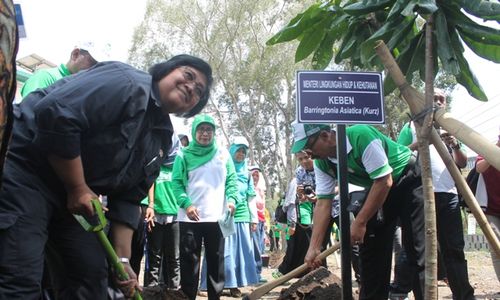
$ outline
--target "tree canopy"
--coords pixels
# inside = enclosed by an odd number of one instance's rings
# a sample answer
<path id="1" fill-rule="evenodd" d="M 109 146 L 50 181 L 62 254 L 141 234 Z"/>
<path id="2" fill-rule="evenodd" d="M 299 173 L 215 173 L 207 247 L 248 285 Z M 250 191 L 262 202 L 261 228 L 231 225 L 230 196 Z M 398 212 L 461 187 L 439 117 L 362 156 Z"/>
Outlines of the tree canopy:
<path id="1" fill-rule="evenodd" d="M 487 97 L 464 57 L 464 43 L 477 55 L 496 63 L 500 62 L 500 33 L 498 29 L 480 24 L 473 18 L 500 22 L 500 3 L 482 0 L 368 0 L 358 1 L 354 0 L 344 1 L 337 0 L 333 1 L 319 1 L 297 15 L 267 42 L 268 46 L 298 39 L 299 43 L 295 53 L 295 62 L 300 61 L 312 55 L 312 64 L 317 69 L 324 69 L 333 58 L 336 64 L 349 59 L 351 64 L 362 68 L 371 67 L 382 68 L 373 50 L 376 40 L 383 40 L 397 59 L 398 64 L 410 82 L 416 71 L 424 82 L 424 47 L 425 19 L 432 13 L 435 17 L 435 27 L 433 34 L 437 46 L 434 50 L 434 69 L 437 74 L 441 66 L 446 72 L 455 76 L 457 82 L 465 87 L 472 97 L 487 102 Z M 396 87 L 389 77 L 384 84 L 386 94 L 392 92 Z"/>

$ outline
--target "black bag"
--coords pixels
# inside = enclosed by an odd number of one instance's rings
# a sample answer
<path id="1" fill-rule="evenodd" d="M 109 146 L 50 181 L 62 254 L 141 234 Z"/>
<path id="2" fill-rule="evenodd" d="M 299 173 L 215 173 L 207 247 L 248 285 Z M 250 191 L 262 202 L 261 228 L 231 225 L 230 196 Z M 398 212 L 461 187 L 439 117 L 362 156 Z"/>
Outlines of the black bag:
<path id="1" fill-rule="evenodd" d="M 475 194 L 480 173 L 477 172 L 475 166 L 469 172 L 466 178 L 466 181 L 472 192 Z"/>
<path id="2" fill-rule="evenodd" d="M 474 166 L 469 172 L 465 180 L 467 184 L 474 195 L 476 193 L 477 185 L 480 174 L 476 170 L 475 164 Z M 468 208 L 463 196 L 459 193 L 459 204 L 461 207 Z"/>
<path id="3" fill-rule="evenodd" d="M 283 210 L 282 204 L 280 204 L 276 207 L 275 212 L 275 221 L 279 223 L 287 224 L 287 215 Z"/>
<path id="4" fill-rule="evenodd" d="M 358 191 L 354 191 L 349 193 L 349 204 L 347 208 L 348 211 L 353 213 L 356 216 L 358 214 L 362 207 L 365 201 L 368 194 L 368 190 L 360 190 Z"/>

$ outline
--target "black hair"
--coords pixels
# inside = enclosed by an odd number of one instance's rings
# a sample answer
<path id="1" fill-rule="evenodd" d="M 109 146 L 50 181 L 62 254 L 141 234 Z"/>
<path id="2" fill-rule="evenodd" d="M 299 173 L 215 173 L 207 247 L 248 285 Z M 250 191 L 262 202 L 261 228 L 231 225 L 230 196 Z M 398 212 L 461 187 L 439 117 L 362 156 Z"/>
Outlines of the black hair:
<path id="1" fill-rule="evenodd" d="M 166 76 L 171 72 L 177 68 L 183 66 L 189 66 L 194 68 L 204 74 L 207 80 L 207 85 L 205 90 L 198 103 L 189 111 L 180 115 L 181 117 L 188 118 L 200 113 L 207 103 L 210 96 L 210 91 L 213 81 L 212 72 L 212 68 L 207 62 L 200 58 L 185 54 L 180 54 L 182 55 L 177 55 L 164 62 L 153 65 L 149 70 L 149 72 L 152 76 L 153 81 L 157 82 Z"/>

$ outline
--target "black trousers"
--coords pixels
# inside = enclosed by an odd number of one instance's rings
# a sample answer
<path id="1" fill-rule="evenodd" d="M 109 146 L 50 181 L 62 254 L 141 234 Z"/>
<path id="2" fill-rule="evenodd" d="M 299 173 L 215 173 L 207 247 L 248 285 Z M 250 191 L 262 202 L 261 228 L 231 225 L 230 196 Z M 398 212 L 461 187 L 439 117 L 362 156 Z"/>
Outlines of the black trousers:
<path id="1" fill-rule="evenodd" d="M 437 192 L 435 196 L 437 227 L 438 240 L 439 244 L 438 258 L 438 275 L 440 267 L 447 278 L 454 299 L 467 300 L 474 299 L 474 289 L 470 284 L 468 278 L 467 262 L 464 253 L 464 247 L 463 230 L 459 202 L 457 194 Z M 413 270 L 408 264 L 405 251 L 402 249 L 396 264 L 394 288 L 398 291 L 406 293 L 412 290 L 411 282 Z M 439 265 L 440 261 L 442 266 Z"/>
<path id="2" fill-rule="evenodd" d="M 159 285 L 162 280 L 168 288 L 175 289 L 179 287 L 180 283 L 180 269 L 179 246 L 179 222 L 174 222 L 172 223 L 164 224 L 156 223 L 151 232 L 148 232 L 148 258 L 149 268 L 145 271 L 144 282 L 144 286 L 154 286 Z"/>
<path id="3" fill-rule="evenodd" d="M 40 298 L 45 245 L 50 238 L 51 245 L 62 261 L 64 269 L 50 275 L 59 283 L 56 292 L 60 299 L 107 299 L 107 266 L 104 252 L 95 235 L 85 231 L 69 212 L 65 208 L 65 195 L 57 195 L 45 185 L 42 179 L 22 170 L 16 170 L 14 164 L 6 163 L 4 170 L 4 175 L 0 197 L 0 299 L 24 299 L 28 300 Z"/>
<path id="4" fill-rule="evenodd" d="M 392 259 L 392 246 L 397 218 L 400 218 L 405 248 L 409 262 L 414 268 L 415 272 L 414 283 L 414 291 L 416 299 L 422 299 L 422 294 L 424 283 L 424 229 L 423 196 L 421 183 L 420 170 L 418 166 L 413 165 L 408 168 L 398 181 L 394 183 L 382 208 L 368 223 L 363 243 L 360 247 L 360 268 L 361 286 L 359 299 L 372 299 L 376 300 L 388 298 Z"/>
<path id="5" fill-rule="evenodd" d="M 185 295 L 192 300 L 196 299 L 199 284 L 201 249 L 203 244 L 205 248 L 205 253 L 207 265 L 207 290 L 209 299 L 219 299 L 224 286 L 224 239 L 217 222 L 203 222 L 199 223 L 179 222 L 180 236 L 180 252 L 181 274 L 181 288 Z"/>
<path id="6" fill-rule="evenodd" d="M 468 278 L 467 262 L 464 253 L 464 239 L 462 223 L 458 195 L 449 193 L 435 193 L 436 212 L 438 240 L 449 284 L 453 294 L 453 299 L 474 299 L 474 290 L 470 284 Z"/>
<path id="7" fill-rule="evenodd" d="M 312 231 L 312 226 L 304 226 L 297 224 L 296 227 L 295 232 L 290 238 L 287 242 L 287 247 L 285 255 L 282 262 L 278 268 L 279 272 L 286 274 L 304 263 L 304 259 L 308 249 L 311 237 Z M 305 274 L 301 274 L 295 277 L 301 277 Z"/>

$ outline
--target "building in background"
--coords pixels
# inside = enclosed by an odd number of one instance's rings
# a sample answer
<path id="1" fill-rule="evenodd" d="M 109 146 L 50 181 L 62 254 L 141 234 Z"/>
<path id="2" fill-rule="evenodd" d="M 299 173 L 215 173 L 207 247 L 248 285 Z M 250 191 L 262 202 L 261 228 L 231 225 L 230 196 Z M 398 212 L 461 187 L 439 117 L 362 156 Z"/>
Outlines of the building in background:
<path id="1" fill-rule="evenodd" d="M 14 103 L 19 103 L 22 98 L 20 92 L 22 87 L 28 78 L 36 71 L 40 69 L 57 67 L 57 65 L 44 58 L 34 53 L 33 54 L 20 58 L 16 60 L 16 79 L 17 83 L 16 94 L 15 98 Z"/>

